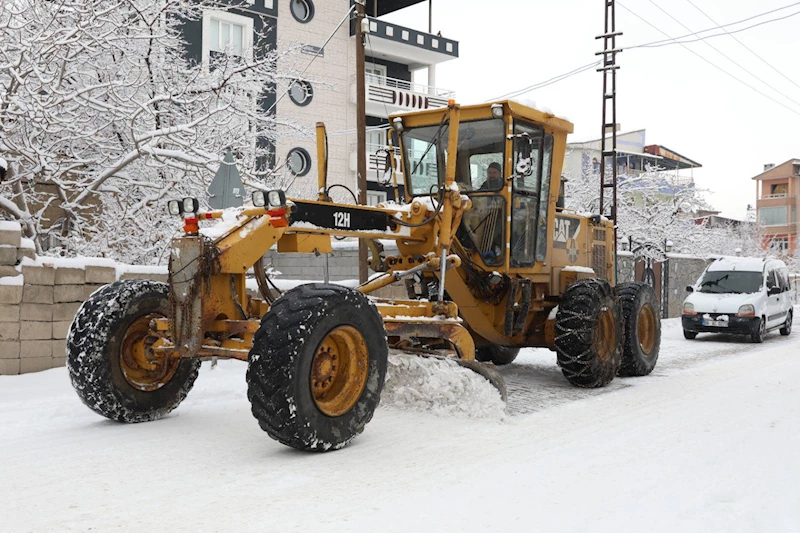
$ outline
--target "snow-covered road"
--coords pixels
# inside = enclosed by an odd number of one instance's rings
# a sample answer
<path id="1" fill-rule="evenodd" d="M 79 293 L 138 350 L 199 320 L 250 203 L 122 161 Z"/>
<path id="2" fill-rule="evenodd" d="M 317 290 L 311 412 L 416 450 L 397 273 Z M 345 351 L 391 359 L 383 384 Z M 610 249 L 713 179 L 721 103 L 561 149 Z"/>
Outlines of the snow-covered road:
<path id="1" fill-rule="evenodd" d="M 581 390 L 568 385 L 556 367 L 554 353 L 527 349 L 516 363 L 504 369 L 510 396 L 506 415 L 480 408 L 482 418 L 447 417 L 440 414 L 457 410 L 443 396 L 436 415 L 397 407 L 400 394 L 391 395 L 393 406 L 381 407 L 363 435 L 342 451 L 320 455 L 295 452 L 268 439 L 251 416 L 244 381 L 245 364 L 232 362 L 204 368 L 187 401 L 163 421 L 126 426 L 102 419 L 83 406 L 71 388 L 65 369 L 0 379 L 0 531 L 192 531 L 376 531 L 610 531 L 621 532 L 800 531 L 800 333 L 784 338 L 772 332 L 762 346 L 733 337 L 701 335 L 696 341 L 683 340 L 678 320 L 665 321 L 661 359 L 651 377 L 616 380 L 602 390 Z M 478 390 L 472 399 L 462 398 L 462 406 L 487 397 Z"/>

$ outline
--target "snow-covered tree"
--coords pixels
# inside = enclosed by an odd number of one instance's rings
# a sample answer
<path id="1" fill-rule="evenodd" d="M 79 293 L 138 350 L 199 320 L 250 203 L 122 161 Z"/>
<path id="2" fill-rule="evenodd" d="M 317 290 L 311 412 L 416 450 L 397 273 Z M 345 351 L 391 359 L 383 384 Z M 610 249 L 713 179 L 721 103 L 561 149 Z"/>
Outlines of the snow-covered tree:
<path id="1" fill-rule="evenodd" d="M 690 245 L 694 235 L 704 232 L 702 227 L 695 225 L 695 213 L 699 210 L 708 208 L 703 191 L 690 184 L 676 182 L 673 176 L 656 168 L 649 168 L 643 172 L 618 175 L 618 193 L 617 233 L 620 240 L 631 238 L 638 243 L 651 243 L 659 246 L 666 241 L 672 241 L 676 249 Z M 579 175 L 566 175 L 567 181 L 565 192 L 566 207 L 579 212 L 600 213 L 600 174 L 589 162 L 592 157 L 583 157 L 584 167 Z M 610 200 L 606 198 L 606 206 L 610 205 Z M 606 194 L 613 194 L 609 188 Z"/>
<path id="2" fill-rule="evenodd" d="M 246 184 L 255 187 L 281 186 L 280 177 L 269 165 L 268 146 L 279 128 L 268 104 L 276 86 L 284 89 L 293 72 L 277 73 L 278 53 L 268 48 L 264 35 L 257 32 L 241 52 L 231 49 L 197 65 L 188 58 L 181 28 L 186 22 L 200 20 L 204 9 L 222 9 L 231 4 L 205 0 L 61 0 L 57 2 L 17 0 L 0 3 L 0 154 L 8 163 L 8 172 L 0 190 L 0 218 L 20 220 L 27 236 L 54 246 L 49 253 L 102 255 L 133 262 L 157 262 L 177 224 L 164 214 L 165 197 L 203 196 L 228 146 L 232 148 Z"/>

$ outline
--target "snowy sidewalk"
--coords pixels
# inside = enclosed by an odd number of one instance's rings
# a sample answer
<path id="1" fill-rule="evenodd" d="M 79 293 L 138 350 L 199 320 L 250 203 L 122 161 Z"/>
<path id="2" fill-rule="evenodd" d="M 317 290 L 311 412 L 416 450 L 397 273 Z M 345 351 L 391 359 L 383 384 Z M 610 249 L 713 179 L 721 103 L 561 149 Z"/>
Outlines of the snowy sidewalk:
<path id="1" fill-rule="evenodd" d="M 298 453 L 271 441 L 252 418 L 245 393 L 244 364 L 226 361 L 213 371 L 205 366 L 190 397 L 166 420 L 125 426 L 102 419 L 79 403 L 64 369 L 0 378 L 0 531 L 121 531 L 378 531 L 610 531 L 621 532 L 800 531 L 800 461 L 796 460 L 800 444 L 800 333 L 786 338 L 772 332 L 762 346 L 712 335 L 684 341 L 677 321 L 666 321 L 662 353 L 658 368 L 650 377 L 615 380 L 610 388 L 588 391 L 569 386 L 557 370 L 554 353 L 530 349 L 504 371 L 512 386 L 507 416 L 476 419 L 439 417 L 426 413 L 384 406 L 357 441 L 342 451 L 321 455 Z"/>

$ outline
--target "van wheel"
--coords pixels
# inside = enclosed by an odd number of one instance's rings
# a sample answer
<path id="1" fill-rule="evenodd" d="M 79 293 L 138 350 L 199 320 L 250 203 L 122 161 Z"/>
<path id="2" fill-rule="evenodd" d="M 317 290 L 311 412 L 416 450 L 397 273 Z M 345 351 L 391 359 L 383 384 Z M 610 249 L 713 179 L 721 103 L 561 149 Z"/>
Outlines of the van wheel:
<path id="1" fill-rule="evenodd" d="M 751 334 L 751 341 L 754 343 L 763 343 L 766 332 L 766 320 L 762 317 L 759 322 L 757 329 Z"/>
<path id="2" fill-rule="evenodd" d="M 783 327 L 779 331 L 781 335 L 786 336 L 790 335 L 792 329 L 792 325 L 793 315 L 792 311 L 787 312 L 787 318 Z"/>
<path id="3" fill-rule="evenodd" d="M 690 340 L 692 340 L 696 338 L 698 333 L 684 329 L 683 332 L 685 339 Z"/>

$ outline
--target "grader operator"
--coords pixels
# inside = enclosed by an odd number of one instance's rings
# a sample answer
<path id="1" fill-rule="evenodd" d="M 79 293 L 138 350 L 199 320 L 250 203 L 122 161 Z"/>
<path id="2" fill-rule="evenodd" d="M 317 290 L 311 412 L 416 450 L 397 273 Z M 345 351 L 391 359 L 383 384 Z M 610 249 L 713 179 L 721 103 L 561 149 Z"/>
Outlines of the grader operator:
<path id="1" fill-rule="evenodd" d="M 172 240 L 168 284 L 139 280 L 120 281 L 98 290 L 78 311 L 68 337 L 68 367 L 74 387 L 85 404 L 103 416 L 125 422 L 153 421 L 177 407 L 193 386 L 201 360 L 213 357 L 246 360 L 248 395 L 255 418 L 272 438 L 300 450 L 321 451 L 341 448 L 362 432 L 378 405 L 385 377 L 389 347 L 453 358 L 503 387 L 495 366 L 512 362 L 521 347 L 550 347 L 566 379 L 580 387 L 602 387 L 617 375 L 644 376 L 655 368 L 660 344 L 660 320 L 654 292 L 647 285 L 632 283 L 615 286 L 613 226 L 601 216 L 585 217 L 556 208 L 569 122 L 511 101 L 463 107 L 451 102 L 448 108 L 391 116 L 390 142 L 402 155 L 393 171 L 404 178 L 406 201 L 373 207 L 333 203 L 328 196 L 324 126 L 318 127 L 320 197 L 316 200 L 287 200 L 282 191 L 255 192 L 253 206 L 233 211 L 199 212 L 195 199 L 169 203 L 170 212 L 183 217 L 185 235 Z M 399 254 L 385 258 L 374 245 L 371 265 L 379 274 L 355 290 L 316 282 L 279 293 L 266 277 L 262 257 L 275 244 L 279 253 L 331 252 L 331 237 L 395 240 Z M 407 299 L 376 298 L 375 291 L 394 283 L 406 284 Z M 253 269 L 261 297 L 248 296 L 245 277 Z M 216 225 L 200 231 L 201 220 L 217 221 Z"/>

